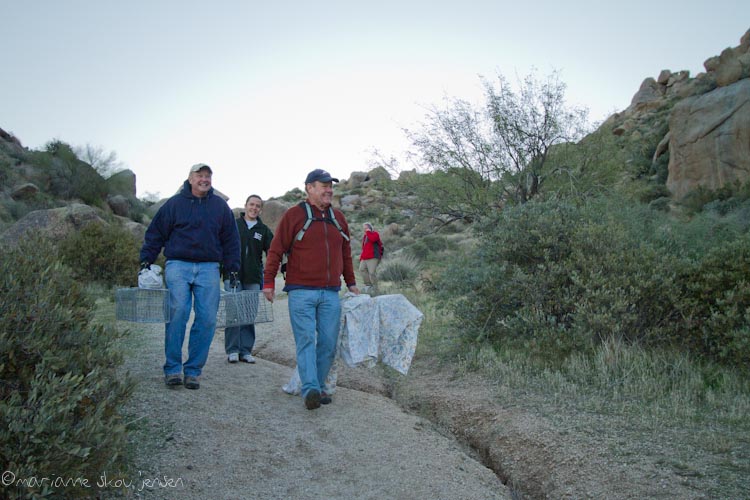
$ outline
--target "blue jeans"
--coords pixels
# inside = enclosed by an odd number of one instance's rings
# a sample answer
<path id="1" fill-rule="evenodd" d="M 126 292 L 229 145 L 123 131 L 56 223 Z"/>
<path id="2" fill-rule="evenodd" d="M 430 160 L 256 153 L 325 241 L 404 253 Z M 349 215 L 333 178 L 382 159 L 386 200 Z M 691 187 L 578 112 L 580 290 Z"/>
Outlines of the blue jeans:
<path id="1" fill-rule="evenodd" d="M 322 391 L 325 387 L 325 381 L 334 359 L 340 326 L 340 316 L 341 306 L 338 292 L 320 289 L 311 290 L 305 289 L 296 289 L 288 292 L 288 302 L 290 321 L 295 339 L 297 364 L 302 386 L 300 391 L 303 398 L 311 390 Z"/>
<path id="2" fill-rule="evenodd" d="M 252 354 L 252 350 L 254 346 L 256 336 L 254 323 L 235 327 L 229 327 L 225 329 L 225 352 L 228 354 L 237 353 L 241 356 L 248 354 Z M 237 290 L 253 290 L 260 291 L 260 284 L 247 284 L 243 283 Z M 224 286 L 226 291 L 231 291 L 229 280 L 224 280 Z"/>
<path id="3" fill-rule="evenodd" d="M 219 264 L 215 262 L 202 262 L 198 263 L 175 260 L 167 260 L 165 271 L 166 284 L 169 291 L 171 314 L 171 321 L 165 325 L 165 351 L 166 361 L 164 365 L 164 375 L 179 374 L 183 371 L 185 376 L 199 377 L 208 357 L 210 345 L 213 339 L 220 296 L 220 287 Z M 190 330 L 187 361 L 182 364 L 182 350 L 187 326 L 194 300 L 195 317 Z"/>

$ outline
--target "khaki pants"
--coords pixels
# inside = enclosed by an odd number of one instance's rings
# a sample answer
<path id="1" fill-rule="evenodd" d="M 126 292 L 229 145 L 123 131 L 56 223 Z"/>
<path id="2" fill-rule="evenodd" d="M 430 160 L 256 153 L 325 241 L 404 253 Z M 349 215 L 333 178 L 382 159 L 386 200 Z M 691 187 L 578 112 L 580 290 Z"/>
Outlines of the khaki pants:
<path id="1" fill-rule="evenodd" d="M 380 261 L 380 259 L 369 259 L 360 261 L 359 271 L 361 272 L 364 281 L 364 285 L 369 286 L 377 286 L 377 280 L 376 271 Z"/>

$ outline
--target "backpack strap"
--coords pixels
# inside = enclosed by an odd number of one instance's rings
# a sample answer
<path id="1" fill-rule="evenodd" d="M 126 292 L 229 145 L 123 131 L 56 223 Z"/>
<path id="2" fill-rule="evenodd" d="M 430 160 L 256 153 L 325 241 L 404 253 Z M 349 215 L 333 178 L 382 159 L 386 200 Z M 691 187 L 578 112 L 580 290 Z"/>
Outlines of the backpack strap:
<path id="1" fill-rule="evenodd" d="M 307 218 L 303 226 L 297 234 L 295 238 L 296 242 L 302 240 L 306 231 L 312 222 L 316 220 L 332 223 L 337 229 L 346 241 L 350 241 L 350 238 L 346 235 L 337 219 L 335 217 L 334 211 L 332 206 L 329 207 L 329 211 L 330 219 L 314 218 L 311 207 L 305 200 L 298 205 L 305 207 Z"/>
<path id="2" fill-rule="evenodd" d="M 306 208 L 307 217 L 306 221 L 301 229 L 297 234 L 295 239 L 298 241 L 302 240 L 304 234 L 309 227 L 313 220 L 314 220 L 311 207 L 307 202 L 301 202 L 300 205 L 304 205 L 305 210 Z"/>
<path id="3" fill-rule="evenodd" d="M 334 211 L 332 206 L 329 206 L 329 209 L 330 217 L 333 223 L 346 241 L 350 241 L 350 239 L 344 232 L 342 228 L 337 220 L 335 216 Z"/>

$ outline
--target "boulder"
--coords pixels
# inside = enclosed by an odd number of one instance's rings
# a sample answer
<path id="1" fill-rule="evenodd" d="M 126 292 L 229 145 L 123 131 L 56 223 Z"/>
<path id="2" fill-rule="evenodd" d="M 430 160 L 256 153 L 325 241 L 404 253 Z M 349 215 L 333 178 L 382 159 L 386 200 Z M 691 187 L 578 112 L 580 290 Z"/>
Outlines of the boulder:
<path id="1" fill-rule="evenodd" d="M 378 183 L 392 180 L 389 173 L 384 167 L 380 166 L 373 169 L 368 172 L 368 176 L 369 180 L 373 181 Z"/>
<path id="2" fill-rule="evenodd" d="M 116 220 L 118 220 L 122 226 L 135 236 L 138 241 L 143 241 L 147 227 L 146 225 L 136 222 L 126 217 L 115 216 Z"/>
<path id="3" fill-rule="evenodd" d="M 630 108 L 637 110 L 644 110 L 662 106 L 664 95 L 666 91 L 666 86 L 657 82 L 654 78 L 648 76 L 642 83 L 639 90 L 632 98 Z"/>
<path id="4" fill-rule="evenodd" d="M 352 172 L 348 180 L 343 183 L 345 188 L 350 189 L 354 189 L 363 185 L 369 178 L 368 173 L 364 172 Z"/>
<path id="5" fill-rule="evenodd" d="M 107 202 L 110 208 L 114 214 L 119 216 L 126 217 L 128 216 L 130 209 L 130 203 L 127 197 L 119 194 L 117 195 L 109 195 L 107 198 Z"/>
<path id="6" fill-rule="evenodd" d="M 32 183 L 28 182 L 14 187 L 11 193 L 11 197 L 15 200 L 23 200 L 33 198 L 39 191 L 39 187 Z"/>
<path id="7" fill-rule="evenodd" d="M 111 195 L 118 195 L 134 197 L 136 196 L 136 178 L 135 173 L 128 169 L 117 172 L 106 180 L 107 193 Z"/>
<path id="8" fill-rule="evenodd" d="M 5 243 L 13 245 L 28 234 L 40 234 L 58 241 L 65 238 L 69 233 L 79 230 L 89 224 L 94 223 L 106 224 L 95 208 L 84 204 L 75 203 L 64 207 L 53 209 L 31 211 L 5 230 L 0 239 Z"/>
<path id="9" fill-rule="evenodd" d="M 274 232 L 284 212 L 292 205 L 280 200 L 271 200 L 264 202 L 261 218 L 266 225 Z"/>
<path id="10" fill-rule="evenodd" d="M 357 207 L 361 207 L 362 204 L 360 195 L 347 195 L 342 197 L 340 203 L 342 211 L 351 211 L 356 210 Z"/>
<path id="11" fill-rule="evenodd" d="M 714 190 L 736 181 L 743 183 L 750 180 L 750 79 L 744 79 L 730 85 L 718 88 L 705 94 L 684 99 L 675 105 L 669 120 L 669 145 L 670 157 L 668 169 L 667 187 L 676 199 L 680 199 L 699 186 Z"/>
<path id="12" fill-rule="evenodd" d="M 721 87 L 730 85 L 738 81 L 743 75 L 743 70 L 742 65 L 739 59 L 739 51 L 736 49 L 728 48 L 723 51 L 719 57 L 719 63 L 715 72 L 717 85 Z"/>

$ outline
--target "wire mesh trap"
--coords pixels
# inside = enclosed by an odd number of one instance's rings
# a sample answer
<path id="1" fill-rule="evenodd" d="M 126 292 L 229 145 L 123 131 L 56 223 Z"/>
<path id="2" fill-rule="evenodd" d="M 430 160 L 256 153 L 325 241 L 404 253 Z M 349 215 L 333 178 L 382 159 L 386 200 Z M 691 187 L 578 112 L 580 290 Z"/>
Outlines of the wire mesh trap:
<path id="1" fill-rule="evenodd" d="M 117 320 L 144 323 L 168 323 L 171 319 L 171 312 L 168 289 L 126 288 L 116 289 L 115 296 L 115 315 Z"/>
<path id="2" fill-rule="evenodd" d="M 222 328 L 261 323 L 274 321 L 273 314 L 272 303 L 267 300 L 262 291 L 247 290 L 232 292 L 221 291 L 216 327 Z"/>

